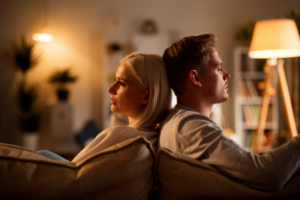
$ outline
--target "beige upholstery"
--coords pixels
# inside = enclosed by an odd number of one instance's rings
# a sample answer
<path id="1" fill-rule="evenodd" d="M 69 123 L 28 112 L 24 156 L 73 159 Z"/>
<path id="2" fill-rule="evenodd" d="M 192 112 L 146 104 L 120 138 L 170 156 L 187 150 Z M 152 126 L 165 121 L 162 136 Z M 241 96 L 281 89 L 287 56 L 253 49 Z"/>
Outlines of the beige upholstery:
<path id="1" fill-rule="evenodd" d="M 169 150 L 161 149 L 157 155 L 155 169 L 156 182 L 158 186 L 157 195 L 160 199 L 164 200 L 209 199 L 256 199 L 300 199 L 300 174 L 295 175 L 280 191 L 271 193 L 257 190 L 251 188 L 234 181 L 221 174 L 221 173 L 214 168 L 202 162 L 177 153 L 170 152 Z"/>
<path id="2" fill-rule="evenodd" d="M 18 146 L 0 143 L 0 199 L 30 199 L 57 200 L 78 199 L 82 200 L 87 199 L 147 199 L 147 195 L 152 191 L 154 181 L 153 174 L 153 167 L 155 155 L 150 143 L 142 137 L 137 137 L 114 146 L 90 157 L 83 161 L 78 163 L 70 163 L 51 159 L 30 151 Z"/>

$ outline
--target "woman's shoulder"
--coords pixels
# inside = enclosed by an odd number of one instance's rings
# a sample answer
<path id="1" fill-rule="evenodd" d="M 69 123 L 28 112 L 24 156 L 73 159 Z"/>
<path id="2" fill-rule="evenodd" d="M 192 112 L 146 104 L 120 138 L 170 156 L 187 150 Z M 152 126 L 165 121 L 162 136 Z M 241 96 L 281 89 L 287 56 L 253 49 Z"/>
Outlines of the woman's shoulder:
<path id="1" fill-rule="evenodd" d="M 160 131 L 156 130 L 138 130 L 137 128 L 128 126 L 121 125 L 117 125 L 108 128 L 104 130 L 101 134 L 123 134 L 125 133 L 129 135 L 145 135 L 153 133 L 156 133 Z"/>
<path id="2" fill-rule="evenodd" d="M 136 128 L 123 125 L 114 125 L 116 126 L 112 126 L 108 128 L 101 132 L 103 133 L 100 134 L 118 134 L 131 132 L 132 133 L 136 133 L 139 131 Z"/>
<path id="3" fill-rule="evenodd" d="M 153 144 L 155 144 L 157 140 L 157 138 L 159 134 L 158 130 L 151 130 L 149 131 L 139 130 L 133 127 L 118 125 L 110 127 L 102 132 L 100 137 L 104 138 L 104 137 L 108 139 L 109 138 L 114 140 L 115 141 L 120 142 L 129 139 L 134 138 L 138 136 L 143 136 Z"/>
<path id="4" fill-rule="evenodd" d="M 116 126 L 112 126 L 106 129 L 108 131 L 112 131 L 119 130 L 117 131 L 122 130 L 128 130 L 135 131 L 136 129 L 137 128 L 127 126 L 125 125 L 114 125 Z"/>

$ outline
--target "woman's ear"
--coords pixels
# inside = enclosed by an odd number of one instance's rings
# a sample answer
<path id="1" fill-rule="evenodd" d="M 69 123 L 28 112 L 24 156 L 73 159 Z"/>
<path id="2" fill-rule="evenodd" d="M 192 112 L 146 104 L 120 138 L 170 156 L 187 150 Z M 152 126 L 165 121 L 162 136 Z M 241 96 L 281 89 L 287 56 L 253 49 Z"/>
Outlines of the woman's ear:
<path id="1" fill-rule="evenodd" d="M 148 104 L 150 97 L 150 89 L 147 89 L 145 92 L 142 103 L 144 104 Z"/>
<path id="2" fill-rule="evenodd" d="M 191 82 L 195 85 L 199 87 L 202 87 L 202 85 L 198 75 L 198 72 L 195 70 L 191 70 L 189 74 L 189 78 Z"/>

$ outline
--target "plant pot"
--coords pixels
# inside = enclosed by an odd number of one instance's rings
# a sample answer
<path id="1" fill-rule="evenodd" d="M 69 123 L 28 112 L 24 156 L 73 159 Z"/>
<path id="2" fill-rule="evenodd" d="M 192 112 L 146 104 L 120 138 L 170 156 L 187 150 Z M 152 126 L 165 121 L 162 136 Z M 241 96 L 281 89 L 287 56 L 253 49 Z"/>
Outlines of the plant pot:
<path id="1" fill-rule="evenodd" d="M 69 93 L 70 92 L 66 89 L 59 89 L 55 92 L 57 92 L 57 96 L 59 101 L 68 101 Z"/>
<path id="2" fill-rule="evenodd" d="M 34 132 L 24 132 L 26 133 L 21 133 L 23 134 L 22 137 L 22 146 L 30 150 L 35 151 L 37 150 L 39 140 L 39 136 L 38 133 Z"/>

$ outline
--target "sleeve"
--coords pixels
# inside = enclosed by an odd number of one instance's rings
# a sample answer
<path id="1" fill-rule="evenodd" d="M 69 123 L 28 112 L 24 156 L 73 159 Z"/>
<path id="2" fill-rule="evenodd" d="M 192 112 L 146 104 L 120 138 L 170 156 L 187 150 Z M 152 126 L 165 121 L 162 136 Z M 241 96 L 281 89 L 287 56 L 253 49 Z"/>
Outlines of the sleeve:
<path id="1" fill-rule="evenodd" d="M 96 138 L 78 154 L 76 156 L 72 161 L 72 162 L 76 162 L 101 151 L 109 147 L 124 141 L 131 138 L 134 131 L 130 131 L 130 128 L 126 127 L 119 126 L 115 126 L 107 129 L 98 134 Z"/>
<path id="2" fill-rule="evenodd" d="M 124 126 L 113 126 L 103 131 L 86 147 L 71 161 L 73 162 L 77 162 L 92 155 L 102 151 L 107 148 L 122 142 L 136 137 L 140 135 L 144 136 L 151 142 L 155 144 L 157 140 L 157 138 L 158 132 L 150 132 L 146 134 L 143 134 L 135 128 Z"/>
<path id="3" fill-rule="evenodd" d="M 300 167 L 300 135 L 291 139 L 290 141 L 285 144 L 262 155 L 256 155 L 240 146 L 226 136 L 226 135 L 217 125 L 212 123 L 207 120 L 199 119 L 200 117 L 190 116 L 182 120 L 178 129 L 178 137 L 177 144 L 182 153 L 189 156 L 200 160 L 203 162 L 213 166 L 226 175 L 248 186 L 259 189 L 269 191 L 275 191 L 281 189 L 284 185 Z"/>

